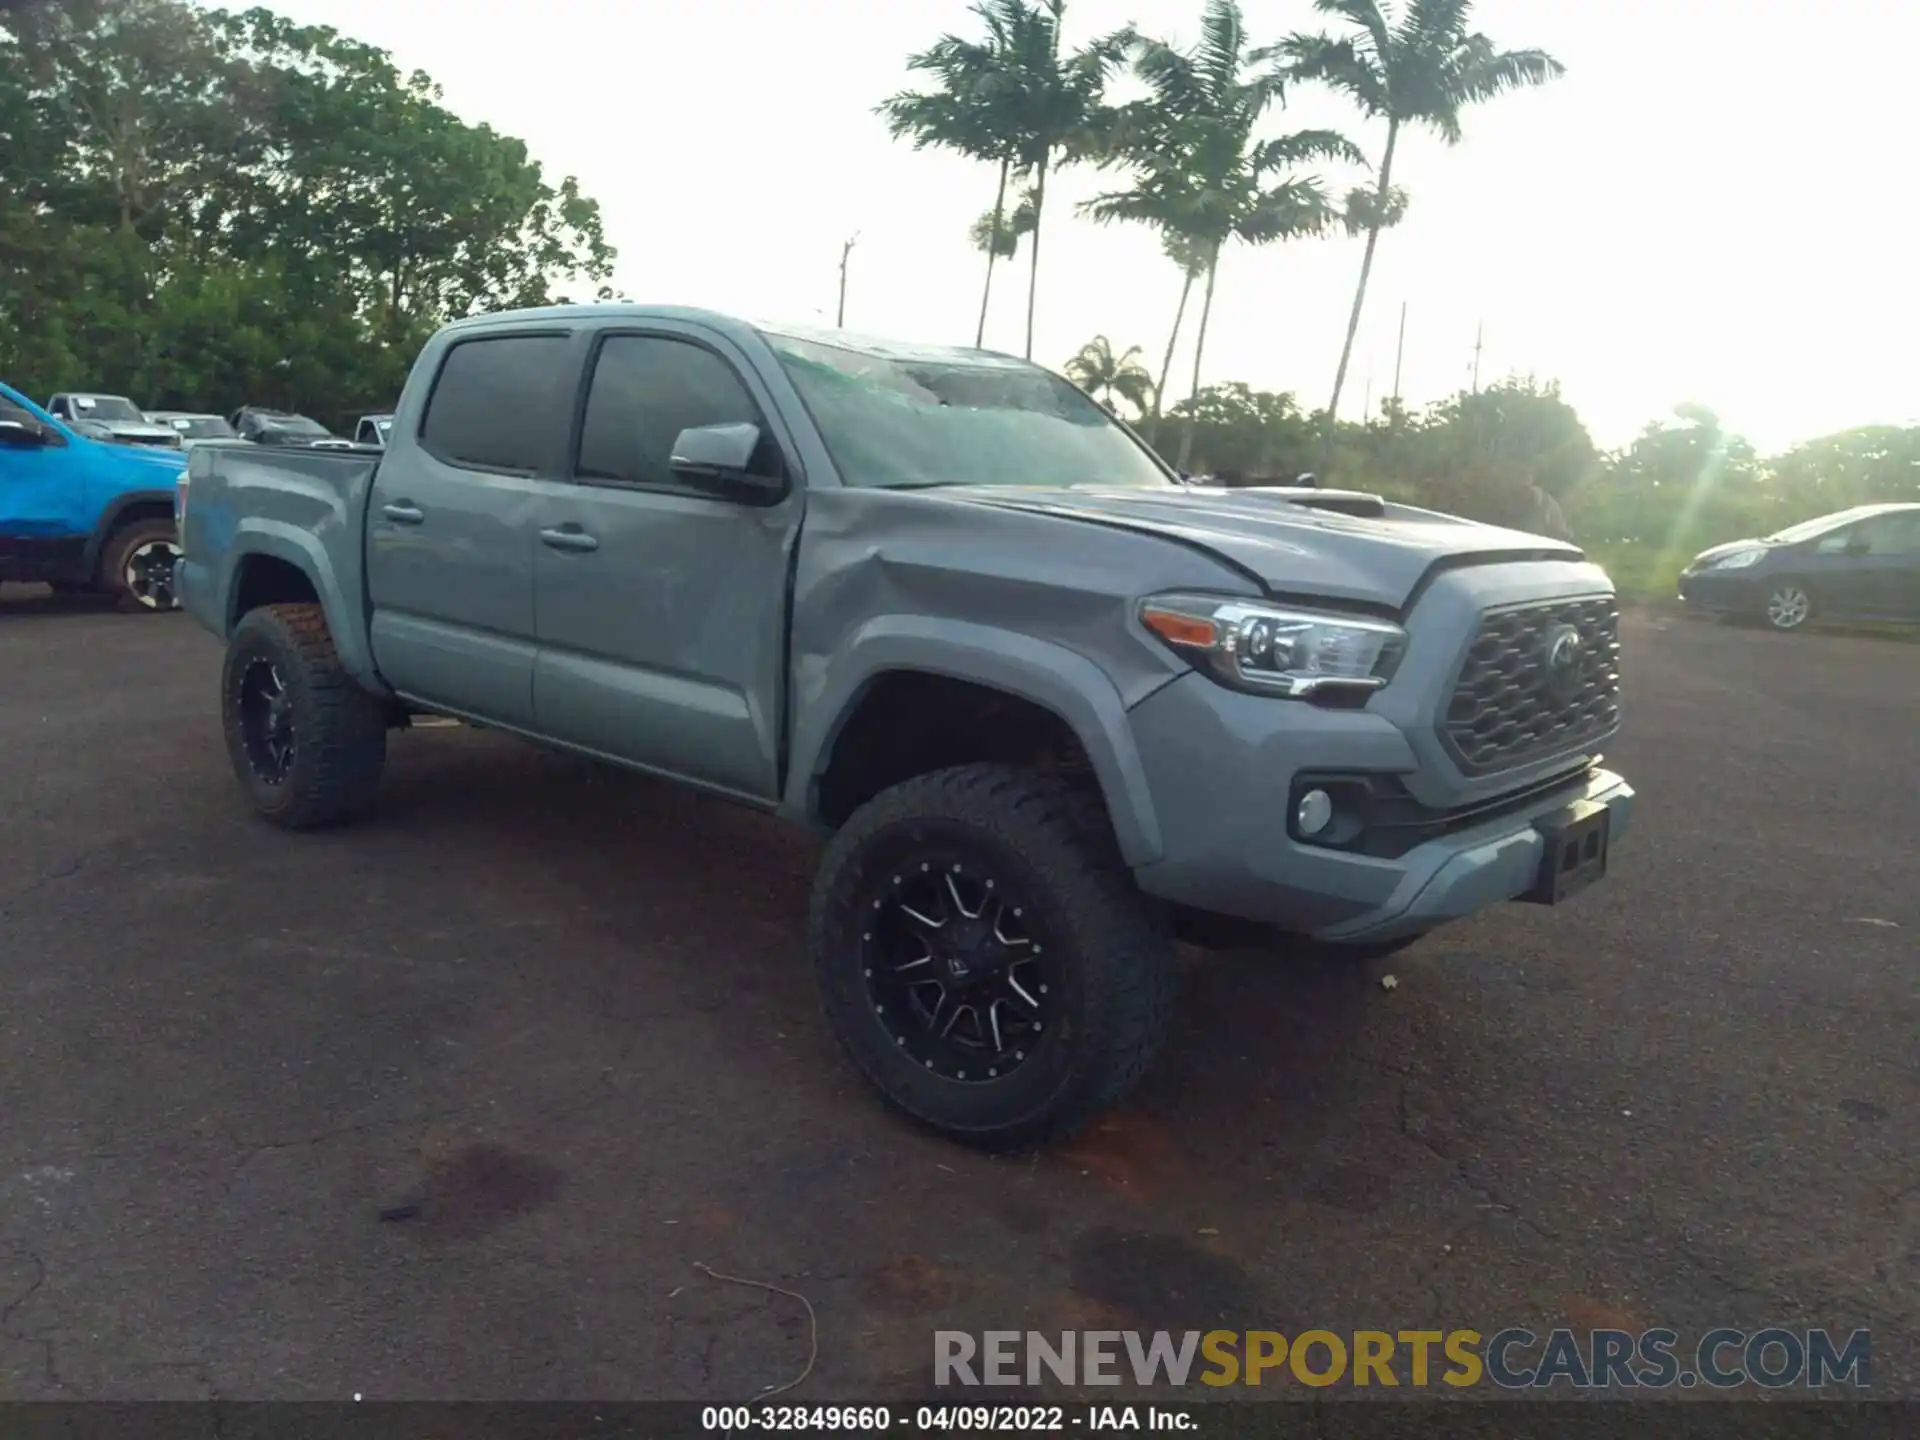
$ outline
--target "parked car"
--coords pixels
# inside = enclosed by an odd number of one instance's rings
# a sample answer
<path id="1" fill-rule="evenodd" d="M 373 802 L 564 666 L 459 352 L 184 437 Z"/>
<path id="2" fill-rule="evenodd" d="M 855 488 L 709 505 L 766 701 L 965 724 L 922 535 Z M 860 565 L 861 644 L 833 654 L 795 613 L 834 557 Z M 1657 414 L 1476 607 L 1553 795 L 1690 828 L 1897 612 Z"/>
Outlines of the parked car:
<path id="1" fill-rule="evenodd" d="M 1887 503 L 1859 506 L 1798 524 L 1764 538 L 1739 540 L 1716 546 L 1696 556 L 1679 578 L 1679 592 L 1690 611 L 1707 616 L 1763 620 L 1776 630 L 1797 631 L 1816 620 L 1867 622 L 1920 622 L 1920 503 Z"/>
<path id="2" fill-rule="evenodd" d="M 197 443 L 208 440 L 237 438 L 235 428 L 224 418 L 215 414 L 174 411 L 147 412 L 146 418 L 151 422 L 170 429 L 180 436 L 183 448 L 191 450 Z"/>
<path id="3" fill-rule="evenodd" d="M 411 371 L 386 451 L 329 456 L 212 445 L 195 450 L 181 503 L 186 607 L 227 644 L 219 710 L 235 775 L 261 816 L 296 830 L 360 814 L 375 798 L 390 728 L 421 712 L 469 719 L 729 798 L 829 833 L 808 922 L 808 945 L 830 1023 L 854 1064 L 894 1105 L 949 1136 L 1004 1147 L 1068 1128 L 1130 1087 L 1166 1033 L 1175 990 L 1175 934 L 1242 940 L 1268 926 L 1375 955 L 1502 900 L 1556 904 L 1601 876 L 1633 810 L 1634 790 L 1597 760 L 1619 722 L 1616 600 L 1608 577 L 1573 546 L 1333 490 L 1194 491 L 1095 403 L 1059 377 L 1011 357 L 762 328 L 700 311 L 605 305 L 507 313 L 458 321 L 431 340 Z"/>
<path id="4" fill-rule="evenodd" d="M 172 449 L 181 449 L 181 438 L 173 429 L 150 423 L 132 401 L 123 396 L 89 393 L 65 392 L 51 397 L 45 409 L 50 416 L 70 424 L 85 422 L 92 426 L 104 427 L 108 438 L 117 443 Z"/>
<path id="5" fill-rule="evenodd" d="M 153 612 L 176 608 L 173 585 L 177 545 L 173 515 L 176 485 L 185 470 L 181 452 L 99 440 L 56 418 L 11 388 L 0 384 L 0 580 L 49 583 L 59 591 L 97 590 L 118 596 L 127 608 Z"/>
<path id="6" fill-rule="evenodd" d="M 231 424 L 241 439 L 264 445 L 299 448 L 347 448 L 352 443 L 335 435 L 320 423 L 302 415 L 261 407 L 248 406 L 239 410 L 231 418 Z"/>
<path id="7" fill-rule="evenodd" d="M 392 414 L 361 416 L 357 424 L 354 439 L 356 444 L 385 448 L 393 422 Z"/>

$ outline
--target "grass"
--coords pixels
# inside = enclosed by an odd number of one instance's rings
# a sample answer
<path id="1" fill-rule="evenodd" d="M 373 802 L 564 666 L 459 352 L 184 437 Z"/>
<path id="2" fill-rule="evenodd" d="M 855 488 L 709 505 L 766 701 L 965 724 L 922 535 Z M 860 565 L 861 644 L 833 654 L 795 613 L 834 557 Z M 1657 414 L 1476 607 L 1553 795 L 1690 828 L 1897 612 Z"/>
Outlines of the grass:
<path id="1" fill-rule="evenodd" d="M 1632 542 L 1583 544 L 1590 558 L 1609 573 L 1622 600 L 1644 604 L 1670 603 L 1676 601 L 1678 576 L 1690 557 L 1667 551 L 1663 547 Z"/>

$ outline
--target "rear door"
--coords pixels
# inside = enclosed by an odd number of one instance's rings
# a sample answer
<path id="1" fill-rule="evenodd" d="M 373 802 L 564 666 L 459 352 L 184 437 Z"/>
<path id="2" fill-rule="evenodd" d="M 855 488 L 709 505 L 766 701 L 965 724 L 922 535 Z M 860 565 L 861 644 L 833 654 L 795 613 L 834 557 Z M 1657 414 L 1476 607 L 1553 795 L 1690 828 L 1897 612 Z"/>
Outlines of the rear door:
<path id="1" fill-rule="evenodd" d="M 398 434 L 376 468 L 367 507 L 367 570 L 373 655 L 382 674 L 401 695 L 430 706 L 522 729 L 532 729 L 535 643 L 533 554 L 540 485 L 558 475 L 564 462 L 579 361 L 574 337 L 563 328 L 481 331 L 452 341 L 443 354 L 423 408 L 402 412 L 407 435 Z"/>
<path id="2" fill-rule="evenodd" d="M 662 322 L 639 329 L 602 332 L 595 343 L 577 443 L 564 481 L 544 487 L 534 552 L 540 647 L 535 679 L 535 710 L 542 733 L 639 766 L 755 800 L 772 801 L 778 794 L 789 562 L 804 502 L 792 446 L 756 376 L 729 344 L 694 327 Z M 685 427 L 740 422 L 759 424 L 764 436 L 757 467 L 791 478 L 785 494 L 761 505 L 720 498 L 680 482 L 668 465 L 674 440 Z"/>

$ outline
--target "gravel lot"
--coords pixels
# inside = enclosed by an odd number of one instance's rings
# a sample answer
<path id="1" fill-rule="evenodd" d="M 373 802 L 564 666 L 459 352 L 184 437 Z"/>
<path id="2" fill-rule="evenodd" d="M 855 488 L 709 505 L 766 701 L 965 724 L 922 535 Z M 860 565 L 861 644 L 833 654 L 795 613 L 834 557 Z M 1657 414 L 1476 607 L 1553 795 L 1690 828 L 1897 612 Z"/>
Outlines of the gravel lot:
<path id="1" fill-rule="evenodd" d="M 818 1313 L 819 1361 L 798 1400 L 925 1397 L 935 1328 L 1372 1328 L 1814 1324 L 1873 1328 L 1877 1392 L 1920 1396 L 1920 647 L 1872 637 L 1792 637 L 1640 618 L 1628 626 L 1630 727 L 1610 757 L 1642 790 L 1641 821 L 1604 887 L 1555 912 L 1509 906 L 1365 971 L 1253 953 L 1193 960 L 1176 1040 L 1133 1102 L 1066 1147 L 1033 1160 L 987 1160 L 912 1131 L 884 1113 L 838 1060 L 815 1007 L 799 934 L 813 846 L 757 816 L 479 732 L 435 727 L 396 737 L 382 815 L 352 831 L 286 837 L 244 814 L 216 729 L 217 644 L 183 617 L 133 618 L 7 591 L 0 616 L 0 1395 L 24 1398 L 749 1398 L 806 1362 L 809 1321 L 795 1301 L 712 1279 L 695 1264 L 804 1292 Z"/>

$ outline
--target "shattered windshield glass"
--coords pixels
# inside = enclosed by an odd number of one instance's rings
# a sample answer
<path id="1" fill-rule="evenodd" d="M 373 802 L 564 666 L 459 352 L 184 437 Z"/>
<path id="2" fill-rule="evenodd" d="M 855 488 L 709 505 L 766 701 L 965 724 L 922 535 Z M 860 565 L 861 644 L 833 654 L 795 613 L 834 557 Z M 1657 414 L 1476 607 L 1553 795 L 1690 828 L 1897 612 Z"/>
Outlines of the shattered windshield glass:
<path id="1" fill-rule="evenodd" d="M 1065 381 L 1037 367 L 988 356 L 975 360 L 894 357 L 780 335 L 766 336 L 813 417 L 846 485 L 876 488 L 914 488 L 952 485 L 1168 487 L 1175 484 L 1157 462 L 1100 407 Z"/>

